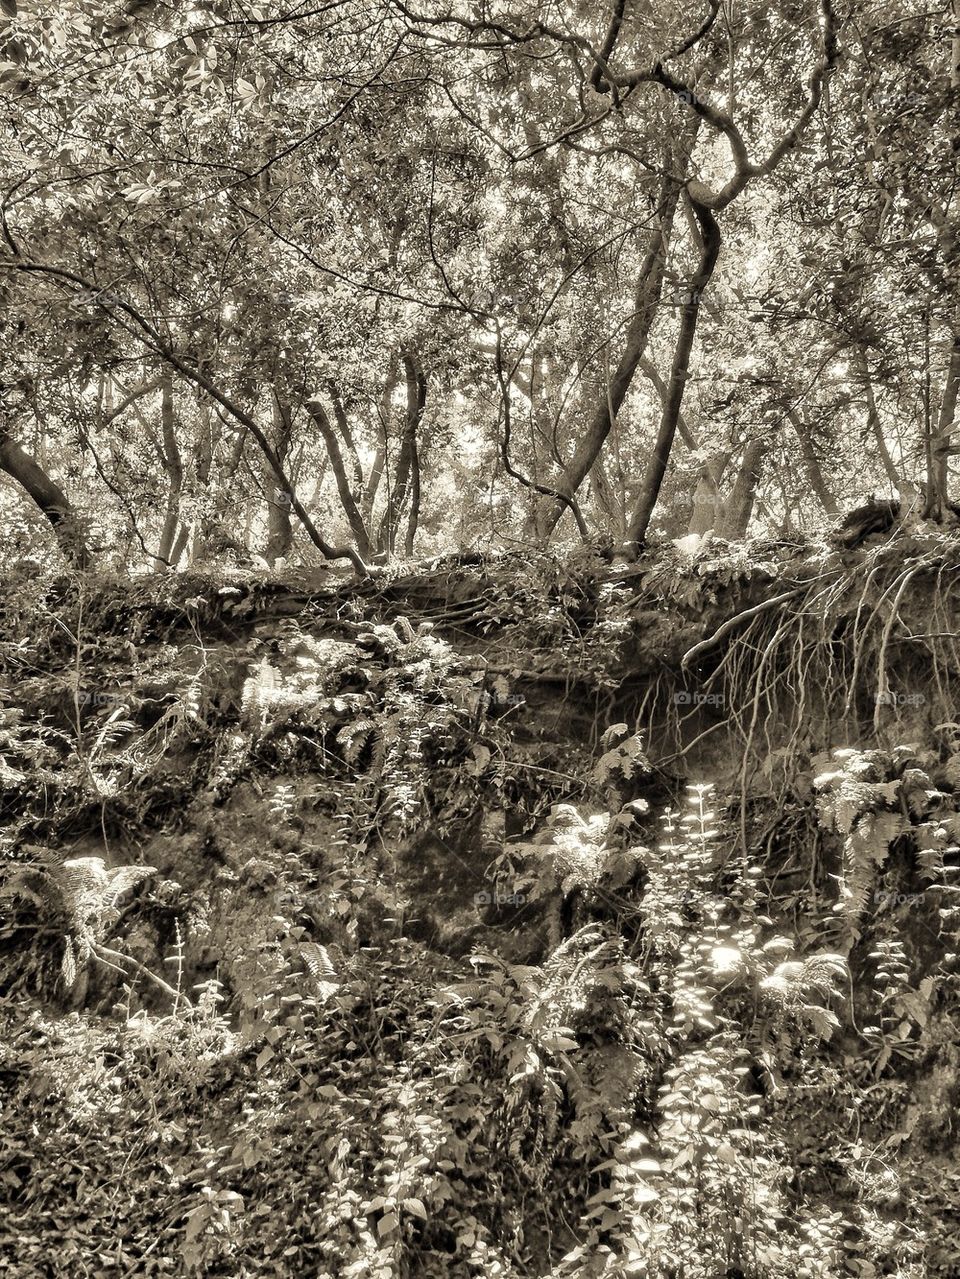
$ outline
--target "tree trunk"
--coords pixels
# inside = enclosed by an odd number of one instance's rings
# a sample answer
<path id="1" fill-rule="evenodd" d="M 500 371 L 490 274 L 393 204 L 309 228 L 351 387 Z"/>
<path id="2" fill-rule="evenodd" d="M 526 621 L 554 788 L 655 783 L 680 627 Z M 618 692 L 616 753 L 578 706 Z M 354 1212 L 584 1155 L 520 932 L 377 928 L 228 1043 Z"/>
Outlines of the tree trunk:
<path id="1" fill-rule="evenodd" d="M 645 351 L 649 335 L 661 297 L 664 272 L 680 188 L 674 178 L 665 181 L 661 199 L 661 211 L 657 227 L 651 232 L 637 287 L 633 315 L 628 326 L 621 358 L 601 397 L 565 471 L 556 486 L 557 491 L 571 499 L 598 459 L 623 404 Z M 552 498 L 544 498 L 537 504 L 535 520 L 537 536 L 546 542 L 566 508 L 564 504 Z"/>
<path id="2" fill-rule="evenodd" d="M 195 451 L 195 467 L 197 482 L 204 487 L 209 486 L 216 447 L 220 434 L 220 430 L 214 431 L 214 416 L 206 396 L 199 394 L 197 398 L 197 408 L 199 425 Z"/>
<path id="3" fill-rule="evenodd" d="M 365 527 L 368 529 L 372 527 L 373 519 L 373 511 L 380 484 L 382 480 L 386 455 L 385 446 L 381 443 L 377 449 L 363 493 L 361 505 L 361 513 Z"/>
<path id="4" fill-rule="evenodd" d="M 623 552 L 627 559 L 636 559 L 644 540 L 657 502 L 677 429 L 700 308 L 701 294 L 710 281 L 720 253 L 721 237 L 719 226 L 709 208 L 693 200 L 693 206 L 703 239 L 702 255 L 697 271 L 691 280 L 681 313 L 680 329 L 675 350 L 668 389 L 653 455 L 626 531 Z"/>
<path id="5" fill-rule="evenodd" d="M 179 525 L 183 478 L 183 464 L 176 433 L 172 375 L 166 370 L 161 378 L 161 420 L 163 465 L 168 479 L 168 490 L 165 516 L 155 566 L 161 571 L 175 567 L 171 553 L 175 544 Z"/>
<path id="6" fill-rule="evenodd" d="M 395 550 L 397 533 L 408 495 L 416 492 L 416 510 L 412 529 L 408 526 L 406 542 L 412 547 L 419 511 L 419 474 L 418 433 L 426 406 L 427 384 L 421 368 L 411 353 L 405 351 L 401 356 L 405 378 L 407 403 L 403 434 L 400 444 L 394 482 L 389 494 L 379 537 L 380 546 L 392 555 Z"/>
<path id="7" fill-rule="evenodd" d="M 272 566 L 289 552 L 293 538 L 290 516 L 290 498 L 283 481 L 268 460 L 264 459 L 263 474 L 267 497 L 267 537 L 264 549 L 264 559 Z M 275 391 L 273 397 L 273 447 L 281 463 L 285 462 L 290 448 L 292 433 L 292 410 L 290 405 L 280 400 Z"/>
<path id="8" fill-rule="evenodd" d="M 597 503 L 607 522 L 609 534 L 618 541 L 622 539 L 625 528 L 625 509 L 614 492 L 607 475 L 602 455 L 595 462 L 591 472 L 594 493 Z"/>
<path id="9" fill-rule="evenodd" d="M 725 504 L 716 532 L 718 536 L 731 540 L 745 538 L 753 510 L 762 464 L 766 450 L 765 442 L 754 439 L 747 444 L 733 489 Z"/>
<path id="10" fill-rule="evenodd" d="M 380 402 L 379 415 L 381 434 L 376 453 L 367 482 L 362 501 L 362 510 L 367 528 L 373 529 L 373 513 L 377 495 L 386 473 L 393 413 L 393 397 L 398 383 L 399 361 L 397 354 L 392 352 L 390 358 Z M 377 551 L 383 550 L 378 540 Z M 387 477 L 387 488 L 389 491 L 389 477 Z"/>
<path id="11" fill-rule="evenodd" d="M 893 486 L 897 488 L 901 477 L 889 451 L 876 403 L 872 381 L 865 352 L 862 347 L 857 347 L 855 355 L 857 371 L 863 379 L 869 426 L 874 437 L 885 473 Z"/>
<path id="12" fill-rule="evenodd" d="M 73 567 L 83 570 L 91 567 L 91 557 L 85 535 L 71 503 L 63 491 L 8 433 L 4 427 L 0 426 L 0 469 L 10 475 L 30 496 L 50 523 L 59 546 L 65 557 Z"/>
<path id="13" fill-rule="evenodd" d="M 819 501 L 824 511 L 831 519 L 837 516 L 839 512 L 837 502 L 824 480 L 818 457 L 814 449 L 809 426 L 794 409 L 790 408 L 787 412 L 787 416 L 793 427 L 800 445 L 803 464 L 811 489 Z"/>
<path id="14" fill-rule="evenodd" d="M 404 366 L 407 388 L 407 426 L 405 438 L 407 449 L 407 480 L 402 494 L 398 500 L 399 510 L 409 490 L 410 506 L 405 539 L 405 556 L 412 557 L 415 538 L 419 520 L 420 500 L 420 478 L 419 433 L 426 407 L 427 383 L 421 367 L 411 354 L 404 356 Z M 395 492 L 399 491 L 399 477 Z"/>
<path id="15" fill-rule="evenodd" d="M 717 532 L 723 516 L 723 502 L 720 490 L 720 483 L 731 457 L 731 450 L 717 451 L 706 459 L 702 465 L 693 500 L 693 508 L 687 534 L 696 534 L 702 536 L 711 531 Z"/>
<path id="16" fill-rule="evenodd" d="M 370 555 L 371 547 L 368 531 L 356 501 L 344 464 L 337 437 L 324 407 L 318 400 L 310 400 L 305 407 L 321 432 L 330 464 L 333 470 L 339 497 L 360 555 L 365 559 Z"/>
<path id="17" fill-rule="evenodd" d="M 927 482 L 925 517 L 941 522 L 946 516 L 949 508 L 949 457 L 956 446 L 951 444 L 951 437 L 954 432 L 960 380 L 960 329 L 952 334 L 950 354 L 935 435 L 932 442 L 930 471 Z"/>
<path id="18" fill-rule="evenodd" d="M 353 474 L 353 488 L 355 500 L 360 501 L 364 485 L 363 470 L 353 436 L 343 399 L 335 382 L 329 378 L 327 385 L 334 411 L 334 417 L 350 462 L 350 466 Z"/>
<path id="19" fill-rule="evenodd" d="M 233 501 L 229 495 L 230 483 L 236 476 L 243 458 L 247 436 L 245 431 L 238 430 L 232 442 L 230 451 L 219 469 L 214 494 L 212 509 L 208 508 L 195 524 L 188 561 L 191 565 L 216 553 L 216 547 L 234 541 L 226 531 L 226 514 Z"/>
<path id="20" fill-rule="evenodd" d="M 189 542 L 191 528 L 189 524 L 185 523 L 181 526 L 170 555 L 170 568 L 177 568 Z"/>
<path id="21" fill-rule="evenodd" d="M 419 459 L 415 447 L 415 455 L 412 461 L 411 470 L 410 491 L 411 497 L 404 544 L 404 554 L 408 560 L 413 557 L 415 539 L 419 524 L 420 502 L 421 495 Z"/>
<path id="22" fill-rule="evenodd" d="M 640 362 L 640 368 L 650 380 L 656 389 L 661 401 L 661 406 L 666 401 L 668 393 L 668 386 L 663 380 L 653 362 L 645 356 Z M 684 415 L 680 411 L 677 418 L 677 434 L 689 450 L 693 453 L 699 447 L 696 439 L 686 422 Z"/>

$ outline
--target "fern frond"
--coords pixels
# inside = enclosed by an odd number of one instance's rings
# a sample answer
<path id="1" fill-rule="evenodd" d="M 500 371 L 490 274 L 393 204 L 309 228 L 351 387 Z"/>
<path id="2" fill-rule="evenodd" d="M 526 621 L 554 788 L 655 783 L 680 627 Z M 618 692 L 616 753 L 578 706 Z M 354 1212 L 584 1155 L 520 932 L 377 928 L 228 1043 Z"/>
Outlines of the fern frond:
<path id="1" fill-rule="evenodd" d="M 65 939 L 65 946 L 61 964 L 61 971 L 65 985 L 69 989 L 73 988 L 77 975 L 77 966 L 72 937 L 68 934 Z"/>
<path id="2" fill-rule="evenodd" d="M 377 731 L 377 724 L 371 718 L 361 718 L 341 727 L 336 736 L 336 740 L 345 747 L 344 756 L 345 762 L 353 767 L 357 764 L 365 746 L 370 739 Z"/>
<path id="3" fill-rule="evenodd" d="M 336 977 L 336 973 L 328 952 L 324 946 L 317 943 L 303 942 L 300 946 L 300 954 L 312 976 L 316 979 L 331 979 Z"/>
<path id="4" fill-rule="evenodd" d="M 840 984 L 849 981 L 849 969 L 843 955 L 825 952 L 808 956 L 804 961 L 792 960 L 783 962 L 758 984 L 760 991 L 775 1003 L 782 1013 L 791 1013 L 811 1022 L 818 1034 L 825 1038 L 839 1024 L 834 1014 L 811 1000 L 813 995 L 824 997 L 840 997 L 843 993 Z"/>
<path id="5" fill-rule="evenodd" d="M 339 979 L 326 948 L 319 943 L 301 942 L 299 952 L 304 964 L 313 980 L 318 994 L 324 1001 L 339 989 Z"/>

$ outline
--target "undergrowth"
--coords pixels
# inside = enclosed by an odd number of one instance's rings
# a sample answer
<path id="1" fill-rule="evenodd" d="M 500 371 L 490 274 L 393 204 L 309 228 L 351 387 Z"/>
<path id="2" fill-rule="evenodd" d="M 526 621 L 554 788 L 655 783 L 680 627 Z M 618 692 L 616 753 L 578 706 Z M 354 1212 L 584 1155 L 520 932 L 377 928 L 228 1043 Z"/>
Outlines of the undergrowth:
<path id="1" fill-rule="evenodd" d="M 69 585 L 35 591 L 10 628 L 2 657 L 19 682 L 0 710 L 0 773 L 8 822 L 0 852 L 0 989 L 2 1112 L 0 1255 L 15 1276 L 225 1275 L 658 1277 L 680 1279 L 954 1275 L 960 1271 L 960 1233 L 937 1207 L 955 1140 L 960 754 L 960 733 L 948 712 L 953 658 L 945 622 L 911 624 L 910 603 L 945 567 L 921 547 L 914 561 L 874 555 L 856 568 L 826 554 L 787 612 L 739 610 L 732 644 L 708 644 L 689 666 L 725 698 L 727 741 L 744 785 L 730 795 L 665 774 L 662 704 L 682 723 L 662 669 L 639 702 L 650 723 L 609 722 L 597 742 L 545 742 L 522 694 L 535 652 L 466 654 L 421 616 L 337 601 L 328 620 L 236 621 L 234 588 L 190 582 L 189 601 L 125 599 L 138 643 L 110 628 L 108 603 Z M 522 638 L 549 603 L 553 660 L 607 695 L 632 632 L 624 593 L 591 570 L 579 584 L 543 565 L 522 585 L 484 582 L 480 624 Z M 749 585 L 749 564 L 670 566 L 646 582 L 647 600 L 682 595 L 688 611 Z M 906 628 L 929 673 L 891 657 Z M 883 731 L 859 742 L 864 697 Z M 909 704 L 893 697 L 892 669 L 914 680 Z"/>
<path id="2" fill-rule="evenodd" d="M 849 1182 L 841 1210 L 799 1190 L 777 1097 L 828 1063 L 830 1038 L 849 1017 L 847 964 L 837 952 L 799 955 L 758 908 L 757 869 L 736 855 L 706 787 L 696 787 L 683 814 L 667 812 L 658 843 L 630 850 L 641 872 L 622 908 L 640 917 L 631 943 L 614 915 L 583 924 L 535 964 L 518 965 L 479 951 L 459 971 L 408 940 L 335 956 L 288 921 L 276 931 L 273 982 L 257 992 L 257 1021 L 239 1021 L 215 981 L 184 991 L 175 977 L 170 1005 L 161 1015 L 139 1007 L 129 982 L 111 1017 L 54 1018 L 39 1009 L 13 1027 L 3 1066 L 15 1078 L 5 1122 L 11 1139 L 4 1175 L 12 1222 L 25 1238 L 64 1210 L 59 1161 L 80 1158 L 100 1231 L 118 1239 L 116 1265 L 143 1257 L 138 1273 L 255 1274 L 383 1275 L 655 1275 L 689 1279 L 734 1273 L 774 1277 L 842 1275 L 846 1241 L 857 1231 L 859 1273 L 919 1274 L 916 1245 L 898 1218 L 885 1216 L 856 1186 L 869 1183 L 875 1157 L 841 1141 L 835 1151 Z M 93 1273 L 89 1237 L 51 1273 Z M 602 895 L 609 859 L 590 858 L 582 888 Z M 126 1151 L 122 1166 L 108 1174 L 114 1149 Z M 149 1190 L 150 1213 L 136 1208 Z M 584 841 L 598 829 L 583 821 Z"/>

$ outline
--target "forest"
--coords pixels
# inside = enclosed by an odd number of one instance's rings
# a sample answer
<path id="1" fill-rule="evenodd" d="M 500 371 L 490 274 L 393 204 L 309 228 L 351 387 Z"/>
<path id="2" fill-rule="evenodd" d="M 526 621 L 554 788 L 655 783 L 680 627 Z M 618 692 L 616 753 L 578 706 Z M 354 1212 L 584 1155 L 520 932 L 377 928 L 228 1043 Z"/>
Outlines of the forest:
<path id="1" fill-rule="evenodd" d="M 0 0 L 0 1274 L 15 1279 L 960 1279 L 960 111 L 960 0 Z"/>

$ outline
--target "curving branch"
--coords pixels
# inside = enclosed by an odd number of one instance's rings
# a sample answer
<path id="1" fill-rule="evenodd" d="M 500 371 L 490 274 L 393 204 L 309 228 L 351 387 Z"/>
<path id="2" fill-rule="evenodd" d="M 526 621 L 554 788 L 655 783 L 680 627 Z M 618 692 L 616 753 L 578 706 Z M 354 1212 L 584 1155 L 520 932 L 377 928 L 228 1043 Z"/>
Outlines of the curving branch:
<path id="1" fill-rule="evenodd" d="M 625 534 L 624 553 L 628 559 L 636 559 L 644 541 L 651 518 L 657 502 L 677 430 L 689 370 L 689 366 L 700 310 L 702 293 L 711 280 L 721 250 L 721 234 L 719 226 L 710 209 L 692 200 L 694 212 L 699 224 L 702 240 L 701 258 L 696 272 L 691 280 L 681 316 L 680 331 L 678 336 L 658 434 L 653 454 Z"/>
<path id="2" fill-rule="evenodd" d="M 0 421 L 0 470 L 11 476 L 32 499 L 48 521 L 64 556 L 76 569 L 83 570 L 91 568 L 92 562 L 83 528 L 69 499 L 62 489 L 10 434 L 5 425 Z"/>
<path id="3" fill-rule="evenodd" d="M 142 383 L 124 395 L 122 400 L 106 414 L 102 416 L 98 424 L 101 429 L 108 425 L 124 413 L 126 409 L 142 398 L 160 387 L 162 378 L 158 375 Z"/>
<path id="4" fill-rule="evenodd" d="M 671 61 L 680 57 L 691 49 L 707 35 L 713 26 L 720 12 L 721 7 L 720 0 L 708 0 L 709 12 L 700 27 L 693 34 L 678 45 L 664 57 L 662 61 Z"/>
<path id="5" fill-rule="evenodd" d="M 596 61 L 589 82 L 596 91 L 603 93 L 609 91 L 611 85 L 604 79 L 604 70 L 613 54 L 622 28 L 626 6 L 626 0 L 616 0 L 609 27 L 601 48 L 600 55 Z"/>
<path id="6" fill-rule="evenodd" d="M 769 176 L 797 144 L 821 102 L 825 85 L 836 66 L 839 55 L 839 20 L 834 10 L 832 0 L 821 0 L 822 32 L 821 42 L 822 56 L 807 79 L 807 100 L 795 122 L 785 132 L 764 161 L 757 163 L 751 162 L 745 141 L 732 116 L 700 98 L 690 85 L 675 77 L 659 62 L 652 68 L 612 75 L 616 87 L 631 89 L 643 83 L 658 83 L 728 141 L 734 163 L 734 174 L 720 191 L 713 191 L 702 182 L 690 182 L 688 188 L 692 199 L 716 212 L 726 208 L 743 190 L 752 178 Z"/>
<path id="7" fill-rule="evenodd" d="M 323 405 L 318 399 L 312 399 L 305 403 L 305 409 L 318 428 L 322 436 L 333 471 L 339 497 L 355 540 L 362 555 L 367 556 L 372 550 L 368 530 L 351 487 L 338 439 Z"/>
<path id="8" fill-rule="evenodd" d="M 589 536 L 589 529 L 573 494 L 549 487 L 532 480 L 514 467 L 510 458 L 512 423 L 510 391 L 511 377 L 504 372 L 502 354 L 502 337 L 498 323 L 496 350 L 496 371 L 500 389 L 504 428 L 500 443 L 500 456 L 506 473 L 530 491 L 555 500 L 560 504 L 560 510 L 569 509 L 575 520 L 582 539 L 586 541 Z"/>

